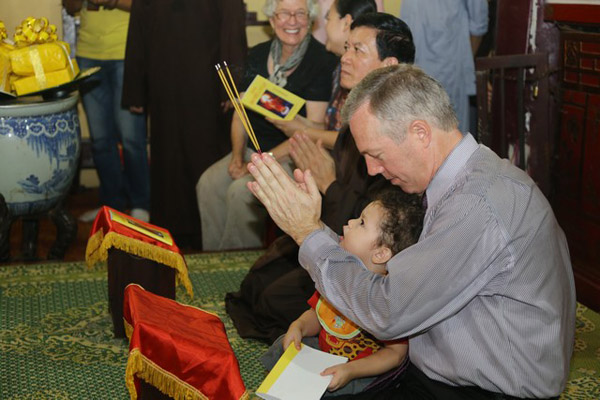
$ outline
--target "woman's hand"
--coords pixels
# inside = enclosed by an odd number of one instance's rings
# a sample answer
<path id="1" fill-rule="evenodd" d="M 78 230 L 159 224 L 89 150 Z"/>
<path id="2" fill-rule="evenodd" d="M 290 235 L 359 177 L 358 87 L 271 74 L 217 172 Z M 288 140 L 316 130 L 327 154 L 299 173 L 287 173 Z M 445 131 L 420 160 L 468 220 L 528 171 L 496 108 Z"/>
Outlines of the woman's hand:
<path id="1" fill-rule="evenodd" d="M 322 145 L 320 139 L 316 144 L 307 136 L 302 134 L 298 134 L 290 139 L 290 155 L 298 168 L 302 170 L 310 169 L 319 190 L 324 195 L 328 188 L 336 179 L 335 162 L 329 153 Z"/>
<path id="2" fill-rule="evenodd" d="M 62 0 L 62 4 L 65 8 L 68 14 L 70 15 L 74 15 L 81 10 L 83 2 L 83 0 Z"/>
<path id="3" fill-rule="evenodd" d="M 334 375 L 327 389 L 329 391 L 334 391 L 340 389 L 353 379 L 354 379 L 351 363 L 343 363 L 345 364 L 340 364 L 327 368 L 321 372 L 320 376 Z"/>
<path id="4" fill-rule="evenodd" d="M 247 167 L 241 158 L 232 156 L 230 163 L 228 167 L 228 172 L 232 179 L 238 179 L 249 173 L 248 172 Z"/>
<path id="5" fill-rule="evenodd" d="M 117 7 L 119 0 L 88 0 L 88 2 L 93 4 L 96 6 L 102 6 L 108 9 L 113 9 Z"/>
<path id="6" fill-rule="evenodd" d="M 269 118 L 265 119 L 271 123 L 280 130 L 288 137 L 292 137 L 296 132 L 300 132 L 310 127 L 305 117 L 298 115 L 293 119 L 288 121 Z"/>
<path id="7" fill-rule="evenodd" d="M 225 113 L 234 107 L 231 101 L 229 100 L 224 100 L 226 101 L 222 101 L 220 105 L 221 105 L 221 110 L 224 114 Z"/>

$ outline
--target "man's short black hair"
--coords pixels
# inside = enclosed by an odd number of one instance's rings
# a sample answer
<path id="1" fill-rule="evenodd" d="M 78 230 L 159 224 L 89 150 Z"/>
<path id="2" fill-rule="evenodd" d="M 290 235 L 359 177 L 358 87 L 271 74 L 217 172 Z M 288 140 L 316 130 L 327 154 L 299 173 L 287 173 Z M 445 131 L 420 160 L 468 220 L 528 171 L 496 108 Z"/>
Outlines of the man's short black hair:
<path id="1" fill-rule="evenodd" d="M 382 62 L 386 57 L 394 57 L 401 63 L 413 63 L 415 55 L 415 48 L 411 31 L 407 24 L 400 19 L 389 14 L 377 12 L 364 14 L 355 19 L 351 25 L 351 29 L 362 27 L 369 27 L 377 30 L 376 42 L 379 58 Z"/>
<path id="2" fill-rule="evenodd" d="M 381 235 L 377 245 L 389 247 L 394 255 L 417 242 L 422 230 L 425 211 L 422 204 L 422 196 L 414 194 L 408 194 L 403 192 L 400 188 L 394 187 L 378 192 L 374 197 L 373 201 L 377 202 L 382 208 L 385 213 L 380 225 Z"/>

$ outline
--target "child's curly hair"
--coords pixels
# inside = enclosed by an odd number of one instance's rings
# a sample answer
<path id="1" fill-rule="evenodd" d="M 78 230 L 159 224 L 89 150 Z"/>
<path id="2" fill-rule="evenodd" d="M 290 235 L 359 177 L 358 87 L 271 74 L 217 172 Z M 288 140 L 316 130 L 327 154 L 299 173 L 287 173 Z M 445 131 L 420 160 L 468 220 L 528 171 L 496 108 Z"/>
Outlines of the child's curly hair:
<path id="1" fill-rule="evenodd" d="M 373 197 L 373 201 L 378 203 L 382 208 L 385 214 L 380 226 L 381 234 L 377 244 L 379 246 L 383 245 L 391 249 L 393 255 L 416 243 L 422 230 L 425 211 L 422 205 L 422 198 L 420 195 L 404 193 L 401 189 L 395 187 L 380 191 Z"/>

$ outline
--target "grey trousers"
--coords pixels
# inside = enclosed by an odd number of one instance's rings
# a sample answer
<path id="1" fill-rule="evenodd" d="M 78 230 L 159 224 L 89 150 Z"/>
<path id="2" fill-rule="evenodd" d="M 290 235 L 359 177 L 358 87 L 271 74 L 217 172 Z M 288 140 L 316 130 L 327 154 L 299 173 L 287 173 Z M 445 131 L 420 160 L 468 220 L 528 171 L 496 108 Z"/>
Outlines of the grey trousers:
<path id="1" fill-rule="evenodd" d="M 364 378 L 354 379 L 343 387 L 333 392 L 326 391 L 321 398 L 329 398 L 342 395 L 355 394 L 362 392 L 376 377 L 366 377 Z M 285 334 L 279 337 L 260 358 L 261 362 L 266 369 L 270 371 L 275 365 L 283 353 L 284 351 L 282 342 L 285 336 Z M 317 336 L 311 337 L 304 337 L 301 342 L 310 347 L 320 350 Z"/>
<path id="2" fill-rule="evenodd" d="M 207 169 L 201 176 L 196 186 L 197 201 L 201 218 L 202 242 L 204 251 L 215 251 L 236 249 L 257 248 L 262 247 L 265 234 L 265 221 L 267 214 L 266 210 L 245 185 L 253 179 L 252 175 L 248 174 L 236 180 L 232 179 L 228 172 L 228 168 L 231 158 L 230 153 Z M 292 173 L 292 161 L 281 163 L 288 173 Z M 245 162 L 249 161 L 253 151 L 247 148 L 244 157 Z"/>

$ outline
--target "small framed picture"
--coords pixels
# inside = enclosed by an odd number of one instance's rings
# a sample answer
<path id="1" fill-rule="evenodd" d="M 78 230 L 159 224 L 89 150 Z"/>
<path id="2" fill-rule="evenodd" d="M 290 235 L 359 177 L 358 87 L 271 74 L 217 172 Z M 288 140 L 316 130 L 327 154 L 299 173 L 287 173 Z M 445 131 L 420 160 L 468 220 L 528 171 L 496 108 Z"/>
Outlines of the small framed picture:
<path id="1" fill-rule="evenodd" d="M 294 94 L 274 84 L 258 74 L 246 91 L 242 99 L 242 103 L 245 107 L 258 113 L 266 117 L 277 119 L 292 120 L 305 104 L 305 100 Z"/>
<path id="2" fill-rule="evenodd" d="M 111 209 L 110 211 L 110 219 L 130 229 L 152 238 L 171 246 L 173 245 L 173 239 L 168 231 L 154 225 L 137 220 L 125 214 L 123 214 Z"/>
<path id="3" fill-rule="evenodd" d="M 289 113 L 293 106 L 293 104 L 278 96 L 268 90 L 265 90 L 257 102 L 258 106 L 262 107 L 267 110 L 276 114 L 282 118 L 285 118 Z"/>

